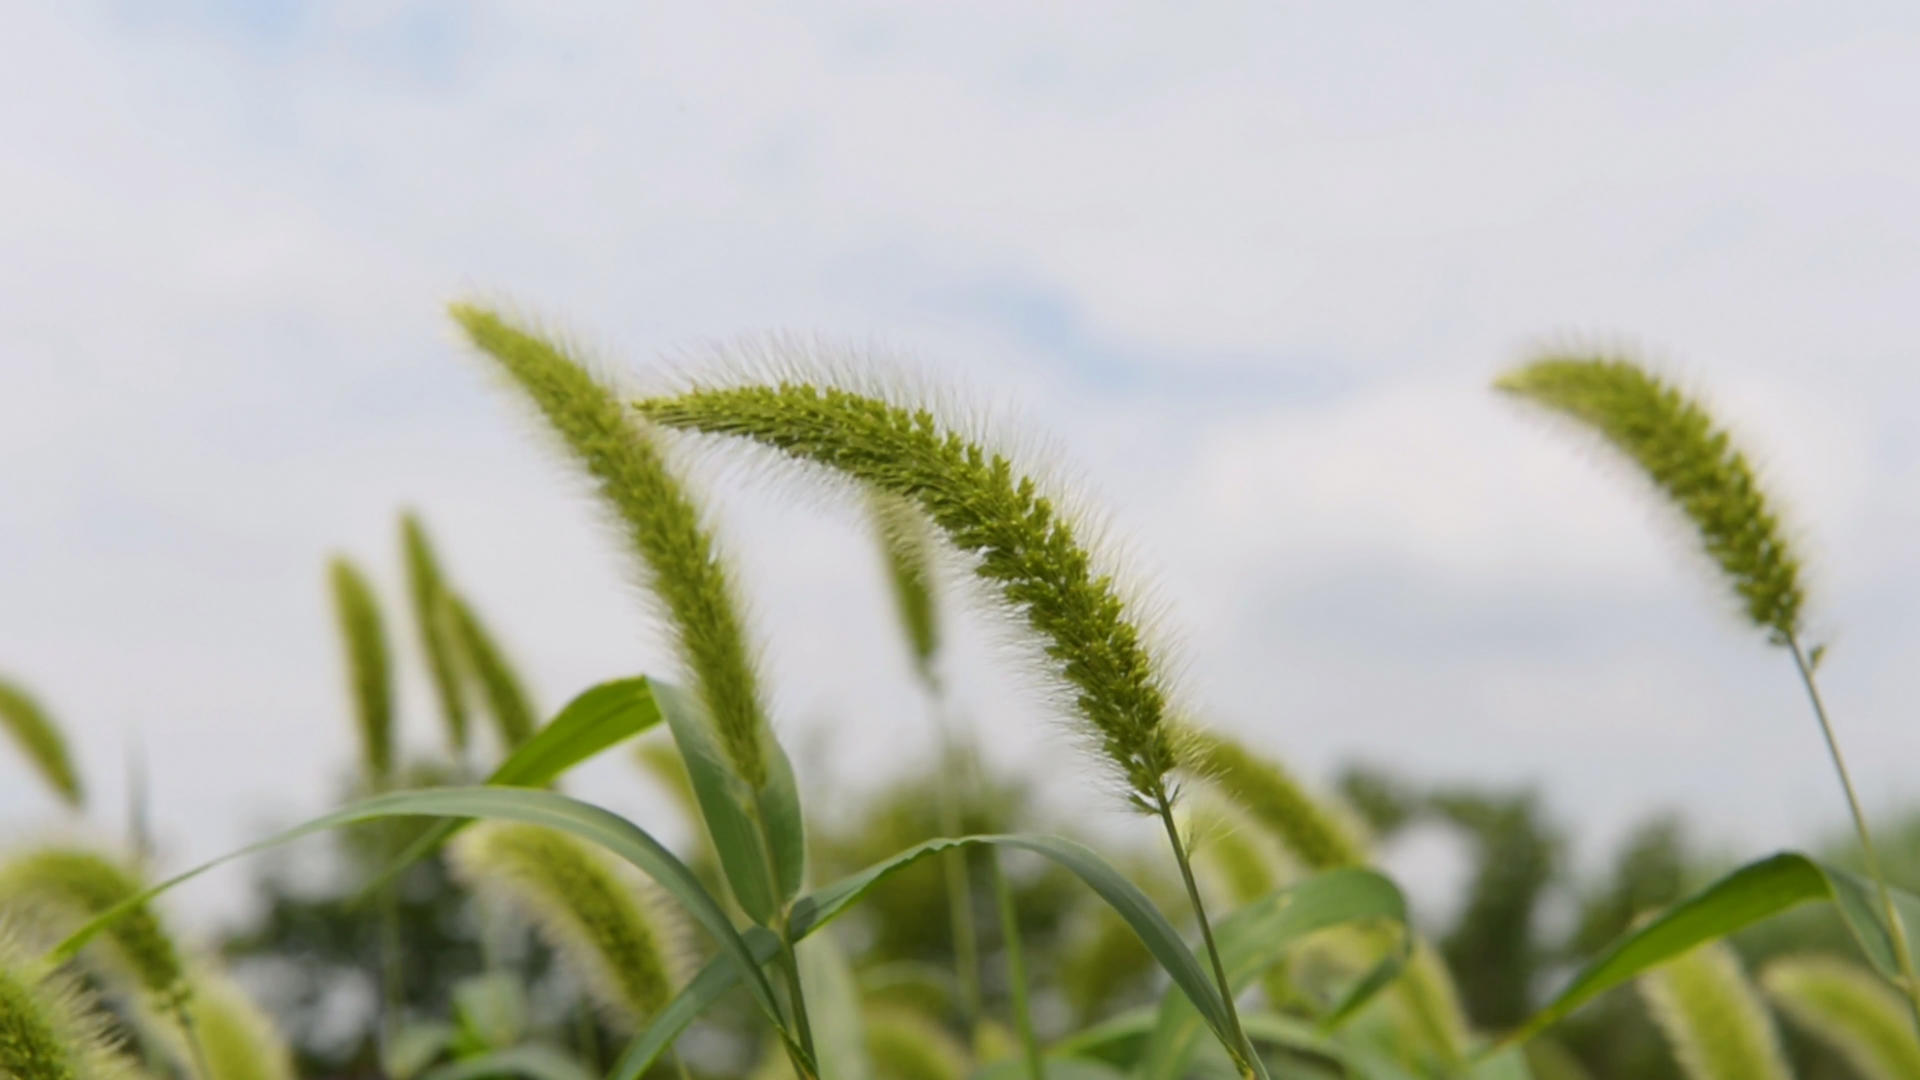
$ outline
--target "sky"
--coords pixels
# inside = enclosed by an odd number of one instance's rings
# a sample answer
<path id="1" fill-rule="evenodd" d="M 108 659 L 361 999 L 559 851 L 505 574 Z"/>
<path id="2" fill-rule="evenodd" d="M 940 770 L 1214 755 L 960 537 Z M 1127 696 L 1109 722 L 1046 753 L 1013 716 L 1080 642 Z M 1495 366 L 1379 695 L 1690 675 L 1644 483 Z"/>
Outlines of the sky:
<path id="1" fill-rule="evenodd" d="M 67 726 L 96 797 L 88 825 L 63 818 L 13 757 L 0 754 L 0 826 L 9 838 L 123 830 L 128 760 L 143 760 L 163 858 L 184 867 L 327 806 L 356 752 L 322 571 L 336 551 L 368 568 L 396 620 L 406 747 L 425 756 L 441 738 L 402 609 L 396 514 L 419 509 L 450 567 L 551 709 L 597 680 L 673 668 L 583 483 L 452 334 L 443 306 L 463 295 L 510 303 L 639 381 L 726 341 L 800 334 L 943 386 L 1005 425 L 1110 518 L 1134 573 L 1161 598 L 1194 710 L 1320 781 L 1361 760 L 1437 781 L 1535 785 L 1591 852 L 1653 810 L 1679 806 L 1735 856 L 1805 843 L 1843 811 L 1789 660 L 1746 626 L 1672 518 L 1604 454 L 1489 393 L 1491 377 L 1546 345 L 1633 350 L 1706 398 L 1753 452 L 1806 554 L 1826 691 L 1870 808 L 1908 803 L 1920 685 L 1920 429 L 1910 421 L 1920 393 L 1920 12 L 1906 4 L 1278 5 L 967 4 L 37 3 L 11 4 L 0 103 L 0 670 L 30 686 Z M 731 469 L 712 449 L 681 454 L 741 572 L 781 731 L 825 814 L 932 746 L 858 507 L 797 477 Z M 958 605 L 951 682 L 994 759 L 1035 772 L 1056 804 L 1124 819 L 1006 657 L 1003 627 Z M 653 823 L 664 811 L 623 759 L 592 764 L 574 790 Z"/>

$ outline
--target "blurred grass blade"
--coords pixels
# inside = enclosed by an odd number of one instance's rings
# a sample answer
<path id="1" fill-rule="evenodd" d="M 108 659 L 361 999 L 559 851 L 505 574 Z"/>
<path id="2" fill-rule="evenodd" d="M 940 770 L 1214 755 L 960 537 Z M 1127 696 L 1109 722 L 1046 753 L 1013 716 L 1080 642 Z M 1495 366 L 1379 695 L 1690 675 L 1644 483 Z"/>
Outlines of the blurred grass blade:
<path id="1" fill-rule="evenodd" d="M 789 760 L 769 732 L 763 741 L 765 783 L 756 789 L 731 763 L 703 705 L 693 694 L 659 682 L 653 684 L 654 697 L 681 754 L 712 844 L 740 908 L 762 926 L 775 926 L 784 907 L 799 892 L 805 871 L 805 841 L 798 794 Z"/>
<path id="2" fill-rule="evenodd" d="M 360 736 L 365 773 L 375 788 L 384 787 L 393 767 L 393 681 L 387 641 L 374 591 L 363 574 L 344 557 L 335 557 L 329 565 L 329 576 L 346 663 L 350 693 Z"/>
<path id="3" fill-rule="evenodd" d="M 1555 999 L 1502 1041 L 1501 1046 L 1514 1045 L 1545 1029 L 1592 998 L 1693 947 L 1731 933 L 1797 905 L 1821 900 L 1833 902 L 1848 930 L 1874 968 L 1891 980 L 1899 980 L 1899 966 L 1889 934 L 1878 913 L 1873 884 L 1860 876 L 1791 851 L 1768 857 L 1740 868 L 1666 910 L 1638 930 L 1622 937 L 1581 970 Z M 1905 923 L 1920 926 L 1920 897 L 1893 889 L 1893 901 Z"/>
<path id="4" fill-rule="evenodd" d="M 1791 1080 L 1777 1032 L 1765 1006 L 1730 946 L 1717 940 L 1698 946 L 1642 974 L 1636 982 L 1649 1011 L 1689 1080 Z"/>
<path id="5" fill-rule="evenodd" d="M 570 1056 L 556 1048 L 535 1044 L 531 1044 L 486 1053 L 441 1065 L 422 1074 L 418 1080 L 488 1080 L 495 1077 L 510 1076 L 526 1077 L 530 1080 L 596 1080 L 593 1074 Z"/>
<path id="6" fill-rule="evenodd" d="M 71 807 L 80 808 L 84 803 L 84 789 L 70 756 L 64 736 L 51 717 L 22 686 L 0 677 L 0 726 L 10 734 L 35 772 Z"/>
<path id="7" fill-rule="evenodd" d="M 549 722 L 519 746 L 484 780 L 487 786 L 541 787 L 558 778 L 572 767 L 633 736 L 652 728 L 661 718 L 649 681 L 644 675 L 597 684 L 575 697 Z M 412 863 L 432 852 L 463 827 L 466 821 L 445 821 L 426 831 L 362 891 L 365 896 L 392 879 Z"/>
<path id="8" fill-rule="evenodd" d="M 450 743 L 456 753 L 466 750 L 468 742 L 468 704 L 456 657 L 455 631 L 446 580 L 418 515 L 410 512 L 401 515 L 402 543 L 407 580 L 417 635 L 446 724 Z"/>
<path id="9" fill-rule="evenodd" d="M 771 988 L 757 961 L 719 904 L 688 867 L 646 831 L 612 812 L 553 792 L 515 787 L 468 787 L 397 792 L 360 801 L 203 864 L 166 881 L 96 917 L 59 944 L 49 955 L 49 962 L 64 962 L 127 909 L 225 862 L 322 831 L 358 822 L 398 817 L 441 816 L 513 821 L 557 829 L 596 844 L 634 865 L 665 889 L 730 957 L 763 1012 L 786 1040 L 791 1038 Z"/>
<path id="10" fill-rule="evenodd" d="M 1411 940 L 1406 931 L 1407 911 L 1404 896 L 1390 880 L 1371 870 L 1353 868 L 1328 871 L 1236 909 L 1216 926 L 1216 941 L 1233 986 L 1240 990 L 1278 962 L 1299 940 L 1328 927 L 1378 918 L 1394 922 L 1400 929 L 1398 945 L 1346 994 L 1324 1022 L 1329 1028 L 1358 1009 L 1396 976 L 1407 958 Z M 1176 1080 L 1184 1074 L 1200 1033 L 1198 1017 L 1184 995 L 1169 992 L 1162 1000 L 1146 1057 L 1136 1074 L 1144 1080 Z"/>

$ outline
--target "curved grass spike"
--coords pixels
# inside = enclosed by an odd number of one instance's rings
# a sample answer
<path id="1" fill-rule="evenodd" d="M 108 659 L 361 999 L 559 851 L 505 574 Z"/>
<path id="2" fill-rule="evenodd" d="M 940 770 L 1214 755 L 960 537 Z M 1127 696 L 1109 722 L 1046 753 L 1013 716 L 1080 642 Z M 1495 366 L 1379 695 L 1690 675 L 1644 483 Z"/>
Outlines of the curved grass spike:
<path id="1" fill-rule="evenodd" d="M 1799 640 L 1804 595 L 1800 581 L 1800 564 L 1749 463 L 1704 408 L 1641 367 L 1625 359 L 1548 355 L 1497 380 L 1495 387 L 1587 424 L 1634 462 L 1693 525 L 1701 543 L 1738 595 L 1748 618 L 1791 652 L 1842 788 L 1897 958 L 1916 1033 L 1920 1035 L 1920 972 L 1916 972 L 1908 931 L 1896 912 L 1865 817 L 1813 675 L 1819 649 L 1810 658 Z"/>
<path id="2" fill-rule="evenodd" d="M 449 742 L 456 754 L 463 753 L 468 745 L 468 705 L 456 658 L 453 621 L 447 584 L 419 516 L 408 511 L 401 519 L 402 544 L 415 627 L 448 731 Z"/>
<path id="3" fill-rule="evenodd" d="M 1792 1080 L 1772 1022 L 1729 945 L 1717 942 L 1696 948 L 1642 975 L 1637 982 L 1653 1017 L 1667 1039 L 1688 1080 Z"/>
<path id="4" fill-rule="evenodd" d="M 0 866 L 0 905 L 7 915 L 32 923 L 45 922 L 62 935 L 145 891 L 145 884 L 128 870 L 98 853 L 68 848 L 44 848 L 13 857 Z M 104 929 L 108 971 L 144 991 L 163 1009 L 176 1009 L 190 994 L 179 952 L 151 906 L 143 901 L 127 910 Z"/>
<path id="5" fill-rule="evenodd" d="M 345 652 L 351 695 L 361 738 L 363 761 L 369 779 L 379 788 L 390 778 L 393 764 L 393 689 L 387 642 L 375 596 L 364 575 L 343 557 L 335 557 L 330 563 L 329 574 L 338 624 Z"/>
<path id="6" fill-rule="evenodd" d="M 938 609 L 934 588 L 934 541 L 928 521 L 910 501 L 902 498 L 870 492 L 868 496 L 869 511 L 880 545 L 896 609 L 920 678 L 932 689 L 938 689 L 938 679 L 933 667 L 940 645 Z"/>
<path id="7" fill-rule="evenodd" d="M 43 973 L 24 957 L 0 929 L 0 1076 L 13 1080 L 127 1080 L 134 1074 L 109 1036 L 106 1023 L 92 1001 L 61 976 L 42 977 Z"/>
<path id="8" fill-rule="evenodd" d="M 1764 969 L 1759 980 L 1764 992 L 1790 1021 L 1844 1058 L 1862 1080 L 1909 1080 L 1920 1075 L 1920 1043 L 1908 1021 L 1903 1000 L 1871 972 L 1833 957 L 1815 955 L 1777 960 Z"/>
<path id="9" fill-rule="evenodd" d="M 449 592 L 444 599 L 460 655 L 479 683 L 502 746 L 510 751 L 531 736 L 538 723 L 535 711 L 519 678 L 498 645 L 467 601 L 459 595 Z"/>
<path id="10" fill-rule="evenodd" d="M 84 789 L 70 756 L 64 737 L 53 719 L 22 686 L 0 677 L 0 724 L 13 738 L 31 765 L 42 778 L 70 807 L 79 808 L 84 804 Z"/>
<path id="11" fill-rule="evenodd" d="M 295 1080 L 296 1074 L 291 1049 L 270 1018 L 227 977 L 212 972 L 194 975 L 193 1033 L 206 1074 L 195 1080 Z"/>
<path id="12" fill-rule="evenodd" d="M 703 388 L 635 403 L 637 412 L 664 426 L 742 437 L 839 472 L 878 492 L 913 501 L 957 549 L 977 557 L 976 570 L 1041 638 L 1060 676 L 1076 690 L 1077 704 L 1110 765 L 1125 779 L 1135 805 L 1160 817 L 1192 904 L 1225 1006 L 1231 1038 L 1228 1050 L 1248 1077 L 1261 1071 L 1240 1024 L 1231 989 L 1174 817 L 1170 773 L 1177 763 L 1165 677 L 1111 577 L 1099 572 L 1072 524 L 1009 459 L 942 425 L 928 408 L 912 408 L 829 385 L 787 380 L 776 385 Z"/>
<path id="13" fill-rule="evenodd" d="M 1112 579 L 1098 571 L 1072 526 L 1030 477 L 1017 474 L 1012 461 L 939 424 L 931 410 L 903 406 L 832 386 L 787 381 L 777 385 L 705 388 L 635 403 L 639 413 L 665 426 L 743 437 L 841 472 L 884 493 L 912 500 L 960 551 L 979 556 L 978 571 L 1046 642 L 1046 652 L 1077 693 L 1077 703 L 1111 765 L 1124 777 L 1137 803 L 1153 813 L 1172 797 L 1167 778 L 1177 759 L 1168 728 L 1168 694 L 1165 679 Z"/>
<path id="14" fill-rule="evenodd" d="M 470 829 L 451 848 L 457 867 L 474 888 L 503 891 L 581 976 L 605 1015 L 617 1027 L 629 1035 L 670 1001 L 678 985 L 670 944 L 673 935 L 663 919 L 632 886 L 622 881 L 597 853 L 563 833 L 531 825 L 487 824 Z"/>
<path id="15" fill-rule="evenodd" d="M 609 390 L 560 347 L 475 306 L 457 303 L 449 310 L 476 347 L 494 359 L 535 404 L 597 484 L 600 495 L 615 509 L 628 539 L 644 565 L 650 590 L 664 605 L 680 656 L 713 720 L 732 767 L 754 788 L 766 783 L 768 768 L 762 738 L 767 725 L 752 660 L 724 565 L 692 499 L 668 467 L 654 439 Z"/>
<path id="16" fill-rule="evenodd" d="M 1210 784 L 1252 816 L 1306 866 L 1317 871 L 1366 864 L 1368 859 L 1364 844 L 1347 825 L 1305 791 L 1282 765 L 1253 753 L 1231 739 L 1213 732 L 1194 729 L 1182 732 L 1180 740 L 1186 766 L 1204 782 Z"/>

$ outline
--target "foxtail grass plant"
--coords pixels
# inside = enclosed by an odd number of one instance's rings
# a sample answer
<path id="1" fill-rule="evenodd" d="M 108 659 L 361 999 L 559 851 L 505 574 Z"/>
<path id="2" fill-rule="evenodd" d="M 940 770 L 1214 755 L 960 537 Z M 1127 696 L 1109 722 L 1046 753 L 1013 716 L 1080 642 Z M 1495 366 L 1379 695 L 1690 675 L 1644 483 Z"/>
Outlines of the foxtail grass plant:
<path id="1" fill-rule="evenodd" d="M 459 667 L 453 613 L 447 584 L 424 527 L 417 515 L 408 511 L 401 519 L 402 545 L 415 628 L 447 730 L 449 744 L 456 757 L 464 756 L 468 745 L 469 709 Z"/>
<path id="2" fill-rule="evenodd" d="M 142 895 L 147 886 L 138 876 L 112 859 L 91 851 L 65 847 L 45 847 L 13 856 L 0 865 L 0 913 L 18 925 L 38 927 L 59 936 Z M 161 1011 L 173 1011 L 191 996 L 179 950 L 153 907 L 144 901 L 131 906 L 107 925 L 93 955 L 102 976 L 142 994 Z"/>
<path id="3" fill-rule="evenodd" d="M 61 730 L 41 704 L 19 684 L 0 676 L 0 728 L 4 728 L 14 740 L 29 764 L 46 784 L 69 806 L 78 809 L 84 804 L 84 790 Z"/>
<path id="4" fill-rule="evenodd" d="M 350 696 L 360 736 L 363 766 L 370 783 L 377 789 L 387 786 L 394 765 L 393 692 L 388 646 L 375 595 L 364 575 L 344 557 L 336 557 L 330 562 L 329 575 L 339 630 L 344 647 Z"/>
<path id="5" fill-rule="evenodd" d="M 1748 620 L 1791 654 L 1845 797 L 1897 962 L 1916 1032 L 1920 1034 L 1920 976 L 1916 974 L 1908 932 L 1895 907 L 1867 821 L 1817 684 L 1814 667 L 1820 651 L 1803 648 L 1801 564 L 1769 499 L 1763 494 L 1751 463 L 1702 406 L 1629 359 L 1548 354 L 1498 379 L 1497 389 L 1589 427 L 1638 466 L 1655 488 L 1688 520 L 1704 550 L 1736 595 Z"/>
<path id="6" fill-rule="evenodd" d="M 1243 1072 L 1253 1075 L 1252 1053 L 1173 812 L 1177 790 L 1169 777 L 1179 760 L 1173 735 L 1168 674 L 1148 646 L 1140 621 L 1112 575 L 1098 564 L 1072 521 L 1033 477 L 921 405 L 903 404 L 822 382 L 797 378 L 766 385 L 709 386 L 634 403 L 638 414 L 666 427 L 742 437 L 791 457 L 839 472 L 863 487 L 914 503 L 955 548 L 975 559 L 974 570 L 1039 637 L 1056 674 L 1073 689 L 1078 713 L 1107 763 L 1122 780 L 1134 805 L 1160 818 L 1194 910 L 1228 1020 L 1232 1054 Z"/>
<path id="7" fill-rule="evenodd" d="M 230 978 L 214 971 L 198 971 L 193 976 L 193 1036 L 196 1045 L 188 1051 L 199 1055 L 203 1080 L 297 1080 L 291 1049 L 272 1021 Z"/>
<path id="8" fill-rule="evenodd" d="M 1759 981 L 1764 993 L 1789 1022 L 1839 1054 L 1862 1080 L 1909 1080 L 1920 1075 L 1920 1041 L 1908 1021 L 1903 1000 L 1872 973 L 1835 957 L 1814 954 L 1784 958 L 1768 964 Z"/>
<path id="9" fill-rule="evenodd" d="M 753 792 L 765 790 L 774 774 L 771 733 L 750 648 L 727 565 L 685 485 L 669 465 L 654 426 L 641 419 L 564 347 L 477 305 L 456 304 L 449 311 L 475 348 L 493 361 L 515 387 L 530 400 L 594 484 L 632 550 L 648 594 L 657 600 L 682 665 L 733 773 Z M 783 911 L 768 921 L 780 923 L 781 960 L 794 1039 L 782 1039 L 792 1064 L 804 1077 L 811 1074 L 814 1048 L 797 958 Z M 742 807 L 760 836 L 765 879 L 788 893 L 778 902 L 790 904 L 803 871 L 795 866 L 784 875 L 775 855 L 769 815 L 757 798 Z M 725 860 L 728 853 L 716 836 L 716 849 Z"/>
<path id="10" fill-rule="evenodd" d="M 1640 976 L 1638 984 L 1652 1016 L 1672 1048 L 1688 1080 L 1792 1080 L 1774 1025 L 1729 945 L 1717 942 L 1696 948 Z"/>
<path id="11" fill-rule="evenodd" d="M 46 973 L 17 946 L 4 927 L 0 925 L 0 1076 L 13 1080 L 132 1080 L 133 1072 L 110 1037 L 103 1016 L 94 1003 L 62 975 Z"/>
<path id="12" fill-rule="evenodd" d="M 537 714 L 518 675 L 501 648 L 465 598 L 450 592 L 446 596 L 446 606 L 458 653 L 479 685 L 501 745 L 509 751 L 526 741 L 537 726 Z"/>
<path id="13" fill-rule="evenodd" d="M 469 830 L 454 843 L 452 851 L 458 873 L 476 890 L 500 892 L 541 932 L 582 982 L 610 1024 L 629 1034 L 664 1007 L 678 987 L 675 932 L 663 908 L 637 885 L 623 880 L 599 853 L 563 833 L 532 825 L 486 824 Z"/>

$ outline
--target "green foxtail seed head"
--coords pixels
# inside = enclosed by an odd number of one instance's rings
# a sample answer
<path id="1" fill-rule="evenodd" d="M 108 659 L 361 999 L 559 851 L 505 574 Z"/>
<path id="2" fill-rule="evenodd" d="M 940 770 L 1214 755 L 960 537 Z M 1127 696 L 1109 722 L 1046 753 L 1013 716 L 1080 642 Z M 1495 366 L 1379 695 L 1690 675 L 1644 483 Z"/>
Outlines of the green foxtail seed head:
<path id="1" fill-rule="evenodd" d="M 1862 1080 L 1909 1080 L 1920 1075 L 1920 1038 L 1916 1037 L 1906 1002 L 1895 990 L 1867 969 L 1834 957 L 1813 955 L 1776 960 L 1759 977 L 1764 992 L 1789 1021 L 1844 1058 Z"/>
<path id="2" fill-rule="evenodd" d="M 329 570 L 337 620 L 345 652 L 351 695 L 362 743 L 363 762 L 369 778 L 378 786 L 390 776 L 393 763 L 393 692 L 388 650 L 380 613 L 372 590 L 363 574 L 342 556 L 332 559 Z"/>
<path id="3" fill-rule="evenodd" d="M 1791 1080 L 1774 1026 L 1729 946 L 1717 941 L 1694 949 L 1647 972 L 1636 980 L 1653 1016 L 1689 1080 Z"/>
<path id="4" fill-rule="evenodd" d="M 938 606 L 935 591 L 935 555 L 930 524 L 913 503 L 896 496 L 870 492 L 867 500 L 870 514 L 881 549 L 898 614 L 919 673 L 925 681 L 933 679 L 933 664 L 939 648 Z"/>
<path id="5" fill-rule="evenodd" d="M 1746 459 L 1702 407 L 1631 361 L 1553 356 L 1540 359 L 1499 379 L 1496 387 L 1587 424 L 1635 462 L 1693 525 L 1705 550 L 1732 584 L 1749 619 L 1784 641 L 1799 630 L 1803 598 L 1798 562 Z"/>
<path id="6" fill-rule="evenodd" d="M 783 381 L 777 384 L 705 388 L 637 403 L 638 412 L 664 426 L 746 438 L 789 455 L 840 472 L 863 486 L 913 501 L 954 546 L 977 559 L 976 570 L 1041 638 L 1055 671 L 1065 679 L 1103 754 L 1128 784 L 1137 803 L 1154 809 L 1171 795 L 1166 778 L 1177 760 L 1169 732 L 1169 690 L 1162 664 L 1149 652 L 1138 621 L 1110 576 L 1099 571 L 1074 527 L 1030 476 L 1019 474 L 1011 461 L 937 421 L 934 412 L 815 382 Z"/>
<path id="7" fill-rule="evenodd" d="M 0 677 L 0 727 L 9 732 L 29 762 L 46 782 L 70 806 L 78 808 L 84 804 L 83 786 L 70 757 L 64 737 L 52 718 L 24 688 Z"/>
<path id="8" fill-rule="evenodd" d="M 66 848 L 46 848 L 13 857 L 0 866 L 0 905 L 8 915 L 31 924 L 40 924 L 61 936 L 145 891 L 140 878 L 110 859 L 89 851 Z M 149 903 L 142 902 L 125 910 L 100 933 L 108 972 L 141 988 L 163 1011 L 187 999 L 188 990 L 178 950 Z"/>
<path id="9" fill-rule="evenodd" d="M 683 665 L 712 718 L 733 769 L 756 790 L 766 784 L 765 718 L 752 659 L 725 566 L 693 500 L 663 458 L 654 433 L 564 349 L 478 307 L 458 303 L 450 310 L 476 347 L 494 359 L 533 402 L 594 481 L 640 560 L 649 589 L 664 609 Z"/>
<path id="10" fill-rule="evenodd" d="M 879 1076 L 897 1080 L 963 1080 L 972 1073 L 968 1053 L 940 1024 L 921 1012 L 907 1007 L 880 1005 L 865 1010 L 862 1016 L 867 1054 Z"/>
<path id="11" fill-rule="evenodd" d="M 125 1080 L 132 1075 L 94 1004 L 62 976 L 43 978 L 21 948 L 0 927 L 0 1078 L 7 1080 Z"/>
<path id="12" fill-rule="evenodd" d="M 613 871 L 597 851 L 570 836 L 535 825 L 487 824 L 468 829 L 453 846 L 454 865 L 473 888 L 503 891 L 581 976 L 610 1020 L 631 1031 L 665 1005 L 677 989 L 670 930 L 663 910 Z"/>
<path id="13" fill-rule="evenodd" d="M 465 599 L 453 593 L 446 593 L 445 603 L 453 633 L 460 652 L 481 688 L 502 745 L 510 750 L 526 740 L 537 726 L 536 714 L 517 675 L 502 650 Z"/>
<path id="14" fill-rule="evenodd" d="M 1335 812 L 1318 802 L 1278 763 L 1262 758 L 1231 739 L 1213 732 L 1190 729 L 1181 732 L 1180 744 L 1185 768 L 1254 818 L 1305 866 L 1315 871 L 1366 864 L 1367 858 L 1364 844 Z"/>
<path id="15" fill-rule="evenodd" d="M 402 516 L 402 542 L 409 590 L 418 637 L 448 729 L 449 741 L 456 752 L 465 750 L 468 739 L 468 710 L 465 691 L 457 665 L 447 585 L 423 526 L 415 514 L 408 513 Z"/>
<path id="16" fill-rule="evenodd" d="M 291 1049 L 270 1018 L 231 979 L 215 971 L 198 971 L 192 976 L 193 1002 L 190 1012 L 192 1035 L 207 1073 L 195 1080 L 296 1080 Z M 178 1026 L 170 1035 L 172 1055 L 190 1071 L 196 1055 Z"/>

